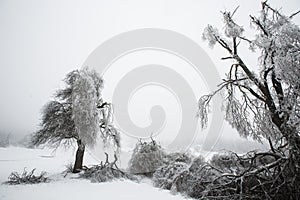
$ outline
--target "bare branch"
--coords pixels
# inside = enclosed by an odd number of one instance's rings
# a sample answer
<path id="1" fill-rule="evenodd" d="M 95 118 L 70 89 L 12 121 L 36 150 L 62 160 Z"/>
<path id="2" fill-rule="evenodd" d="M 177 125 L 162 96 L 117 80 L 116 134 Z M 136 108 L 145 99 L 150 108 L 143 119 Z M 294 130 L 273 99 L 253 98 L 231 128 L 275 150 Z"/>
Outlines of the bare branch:
<path id="1" fill-rule="evenodd" d="M 300 10 L 296 12 L 289 16 L 290 20 L 291 19 L 295 16 L 300 13 Z"/>
<path id="2" fill-rule="evenodd" d="M 234 59 L 232 56 L 228 56 L 230 57 L 225 57 L 221 58 L 221 60 Z"/>
<path id="3" fill-rule="evenodd" d="M 244 37 L 239 36 L 240 39 L 248 42 L 248 43 L 252 43 L 252 41 Z"/>
<path id="4" fill-rule="evenodd" d="M 232 18 L 240 6 L 237 6 L 231 15 L 231 19 Z"/>

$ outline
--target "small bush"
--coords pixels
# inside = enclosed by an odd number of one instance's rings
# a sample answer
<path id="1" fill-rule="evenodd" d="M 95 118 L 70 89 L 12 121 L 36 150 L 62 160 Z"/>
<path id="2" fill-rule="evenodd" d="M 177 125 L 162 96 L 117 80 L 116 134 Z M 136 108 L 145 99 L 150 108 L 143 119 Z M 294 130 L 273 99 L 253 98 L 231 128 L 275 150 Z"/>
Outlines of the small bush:
<path id="1" fill-rule="evenodd" d="M 177 152 L 166 155 L 166 164 L 157 170 L 156 171 L 153 176 L 153 181 L 155 186 L 158 187 L 165 189 L 170 189 L 174 191 L 178 191 L 176 187 L 180 185 L 182 185 L 178 182 L 181 181 L 185 182 L 187 181 L 180 178 L 185 177 L 187 177 L 190 172 L 190 168 L 192 165 L 194 169 L 194 167 L 193 162 L 197 160 L 198 162 L 198 158 L 194 159 L 189 154 L 178 152 Z M 204 159 L 202 156 L 201 160 L 204 161 Z"/>
<path id="2" fill-rule="evenodd" d="M 190 159 L 184 159 L 180 161 L 175 161 L 164 166 L 160 168 L 154 173 L 153 178 L 154 185 L 161 188 L 170 190 L 174 192 L 180 192 L 185 194 L 190 197 L 197 198 L 201 197 L 206 188 L 206 184 L 216 178 L 220 173 L 218 170 L 210 166 L 209 164 L 205 163 L 205 159 L 201 156 L 200 156 L 193 159 L 189 158 Z M 183 154 L 179 156 L 181 159 Z M 182 162 L 183 161 L 189 161 L 191 162 Z M 188 156 L 186 155 L 182 157 Z"/>
<path id="3" fill-rule="evenodd" d="M 66 163 L 65 168 L 66 168 L 62 173 L 64 176 L 65 178 L 69 173 L 73 173 L 73 163 L 71 162 L 67 164 Z"/>
<path id="4" fill-rule="evenodd" d="M 135 174 L 149 175 L 150 176 L 160 167 L 165 164 L 166 156 L 166 155 L 159 144 L 158 144 L 153 140 L 150 142 L 141 142 L 137 143 L 131 158 L 129 162 L 129 166 L 128 168 L 130 173 Z"/>
<path id="5" fill-rule="evenodd" d="M 20 174 L 17 172 L 13 172 L 9 175 L 8 179 L 10 179 L 6 182 L 4 183 L 12 185 L 23 184 L 35 184 L 47 182 L 49 181 L 49 178 L 45 176 L 46 174 L 46 172 L 40 172 L 42 173 L 38 176 L 34 175 L 34 173 L 36 169 L 31 170 L 33 171 L 27 172 L 25 168 L 22 174 Z"/>

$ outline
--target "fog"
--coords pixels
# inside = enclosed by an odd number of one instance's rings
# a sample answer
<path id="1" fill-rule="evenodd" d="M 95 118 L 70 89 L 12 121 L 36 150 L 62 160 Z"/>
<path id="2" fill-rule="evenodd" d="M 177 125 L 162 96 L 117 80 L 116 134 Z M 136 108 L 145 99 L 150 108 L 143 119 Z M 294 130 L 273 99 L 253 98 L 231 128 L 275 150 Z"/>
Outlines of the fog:
<path id="1" fill-rule="evenodd" d="M 143 1 L 139 0 L 85 1 L 62 1 L 58 0 L 50 1 L 30 0 L 26 1 L 6 0 L 0 0 L 0 66 L 1 70 L 0 77 L 0 89 L 1 93 L 0 110 L 0 132 L 24 135 L 34 132 L 38 127 L 40 120 L 40 114 L 42 106 L 53 97 L 54 92 L 63 86 L 62 80 L 69 71 L 80 68 L 91 52 L 102 43 L 115 35 L 128 31 L 141 28 L 161 28 L 176 31 L 192 39 L 204 49 L 213 61 L 221 76 L 227 71 L 226 62 L 221 61 L 220 57 L 224 56 L 226 52 L 217 48 L 213 50 L 200 38 L 204 28 L 208 23 L 222 29 L 222 16 L 220 12 L 224 10 L 233 11 L 238 4 L 240 7 L 235 15 L 236 20 L 244 25 L 245 29 L 251 33 L 254 31 L 249 28 L 249 14 L 257 15 L 260 8 L 260 0 L 248 1 L 227 0 L 223 1 L 212 0 L 208 1 L 190 0 L 186 1 L 174 0 L 163 1 L 159 0 Z M 300 4 L 298 0 L 276 0 L 268 2 L 276 8 L 283 7 L 284 13 L 292 13 L 300 9 Z M 106 80 L 103 97 L 109 101 L 111 97 L 112 86 Z M 222 134 L 232 134 L 232 137 L 239 138 L 235 132 L 225 123 Z M 251 65 L 256 65 L 255 55 L 247 55 L 245 50 L 241 56 L 247 57 Z M 294 21 L 299 24 L 300 20 L 298 15 Z M 147 122 L 140 121 L 141 125 Z M 137 58 L 143 61 L 143 57 Z M 112 78 L 118 80 L 118 76 Z M 141 112 L 135 115 L 140 116 Z"/>

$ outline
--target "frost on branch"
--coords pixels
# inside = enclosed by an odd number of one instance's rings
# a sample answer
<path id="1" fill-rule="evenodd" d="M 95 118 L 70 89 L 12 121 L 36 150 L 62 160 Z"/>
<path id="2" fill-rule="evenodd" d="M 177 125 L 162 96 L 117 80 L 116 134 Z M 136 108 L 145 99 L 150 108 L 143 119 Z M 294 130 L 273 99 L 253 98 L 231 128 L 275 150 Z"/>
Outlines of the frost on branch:
<path id="1" fill-rule="evenodd" d="M 250 16 L 252 23 L 257 28 L 257 32 L 255 40 L 250 40 L 242 36 L 243 28 L 235 23 L 230 12 L 224 12 L 223 15 L 225 26 L 225 35 L 232 40 L 232 43 L 225 41 L 212 26 L 208 25 L 203 34 L 203 38 L 208 40 L 209 46 L 218 44 L 230 54 L 222 59 L 230 59 L 234 62 L 230 68 L 226 78 L 219 85 L 219 89 L 210 95 L 205 95 L 199 99 L 199 108 L 198 113 L 202 128 L 207 122 L 207 118 L 208 106 L 211 98 L 219 91 L 229 91 L 225 101 L 226 120 L 244 136 L 250 136 L 260 141 L 261 137 L 276 139 L 273 141 L 278 141 L 282 134 L 286 136 L 288 131 L 284 130 L 283 126 L 289 127 L 294 130 L 299 134 L 299 121 L 300 67 L 300 31 L 299 27 L 291 22 L 291 17 L 287 17 L 277 11 L 264 2 L 261 16 L 258 17 Z M 245 41 L 255 48 L 261 50 L 261 56 L 259 56 L 260 69 L 258 71 L 259 76 L 256 75 L 242 58 L 238 55 L 238 44 Z"/>
<path id="2" fill-rule="evenodd" d="M 9 175 L 8 179 L 10 179 L 6 182 L 4 183 L 12 185 L 23 184 L 36 184 L 48 182 L 50 181 L 48 177 L 44 176 L 46 175 L 46 172 L 41 172 L 40 175 L 34 175 L 34 173 L 36 169 L 34 169 L 29 172 L 28 172 L 25 168 L 21 175 L 17 172 L 13 172 Z"/>
<path id="3" fill-rule="evenodd" d="M 210 47 L 214 47 L 214 46 L 217 42 L 217 36 L 219 36 L 218 30 L 215 28 L 214 28 L 210 25 L 208 25 L 204 30 L 203 35 L 202 33 L 202 38 L 203 40 L 207 40 L 209 44 Z"/>
<path id="4" fill-rule="evenodd" d="M 225 112 L 225 118 L 233 128 L 234 128 L 238 131 L 241 136 L 246 137 L 249 135 L 253 135 L 253 131 L 249 118 L 249 114 L 247 110 L 243 109 L 242 105 L 241 104 L 236 98 L 231 95 L 226 99 L 225 105 L 226 103 Z"/>
<path id="5" fill-rule="evenodd" d="M 200 121 L 201 128 L 203 128 L 203 129 L 207 127 L 208 120 L 209 104 L 211 97 L 211 95 L 205 95 L 201 97 L 198 102 L 198 110 L 197 117 L 199 117 Z"/>
<path id="6" fill-rule="evenodd" d="M 259 34 L 257 34 L 255 39 L 252 44 L 256 48 L 263 50 L 261 65 L 266 68 L 273 68 L 278 78 L 287 83 L 291 83 L 294 85 L 300 85 L 300 78 L 299 80 L 300 72 L 299 68 L 300 60 L 300 31 L 299 27 L 292 22 L 290 18 L 284 16 L 278 13 L 273 17 L 267 16 L 264 14 L 254 22 L 258 23 L 259 21 L 262 25 L 262 28 L 259 29 Z M 274 50 L 276 49 L 276 51 L 271 51 Z M 276 20 L 274 19 L 276 16 Z"/>
<path id="7" fill-rule="evenodd" d="M 256 28 L 255 40 L 251 40 L 242 36 L 243 28 L 235 23 L 230 13 L 223 13 L 225 28 L 225 35 L 232 43 L 225 41 L 210 25 L 205 29 L 203 34 L 210 46 L 217 44 L 229 53 L 222 60 L 232 60 L 232 65 L 228 67 L 228 73 L 219 85 L 217 90 L 211 94 L 201 97 L 199 101 L 199 112 L 201 126 L 207 123 L 207 110 L 212 97 L 217 93 L 221 91 L 225 93 L 224 101 L 225 119 L 244 137 L 250 136 L 257 141 L 264 139 L 269 142 L 270 152 L 254 153 L 254 155 L 238 156 L 239 161 L 247 161 L 248 163 L 244 170 L 238 173 L 234 172 L 229 172 L 220 176 L 206 187 L 207 193 L 203 193 L 202 198 L 207 198 L 219 196 L 225 199 L 247 198 L 286 199 L 300 199 L 300 189 L 294 185 L 300 185 L 300 83 L 300 28 L 291 21 L 295 13 L 287 17 L 263 1 L 261 16 L 250 16 L 252 25 Z M 240 42 L 247 42 L 255 50 L 259 50 L 258 65 L 255 72 L 246 59 L 248 55 L 239 56 Z M 256 162 L 257 158 L 267 158 L 268 162 Z"/>
<path id="8" fill-rule="evenodd" d="M 100 114 L 100 135 L 102 139 L 105 146 L 108 145 L 110 145 L 112 143 L 113 146 L 117 147 L 117 150 L 118 152 L 121 146 L 120 143 L 120 134 L 116 127 L 114 126 L 113 121 L 113 108 L 112 104 L 108 103 L 103 103 L 101 98 L 98 107 Z"/>
<path id="9" fill-rule="evenodd" d="M 77 79 L 75 80 L 72 94 L 73 110 L 73 114 L 74 120 L 79 137 L 84 144 L 94 145 L 95 141 L 99 132 L 99 114 L 97 108 L 97 103 L 100 98 L 100 90 L 102 86 L 103 81 L 94 74 L 97 72 L 91 71 L 90 72 L 88 68 L 84 68 L 84 69 L 80 71 Z"/>
<path id="10" fill-rule="evenodd" d="M 79 71 L 79 75 L 74 82 L 74 86 L 72 94 L 73 114 L 74 121 L 76 126 L 76 131 L 78 131 L 79 138 L 82 140 L 85 145 L 89 145 L 93 146 L 96 141 L 96 138 L 100 135 L 103 140 L 104 144 L 107 145 L 111 142 L 118 148 L 120 148 L 120 138 L 118 130 L 115 127 L 113 123 L 113 109 L 111 104 L 103 101 L 101 97 L 101 91 L 103 87 L 103 82 L 102 78 L 98 75 L 96 71 L 88 68 L 84 68 Z"/>
<path id="11" fill-rule="evenodd" d="M 287 22 L 280 27 L 278 31 L 274 36 L 274 45 L 277 50 L 276 55 L 274 62 L 275 66 L 278 66 L 275 71 L 279 78 L 288 83 L 292 82 L 293 85 L 300 85 L 300 58 L 300 31 L 299 27 L 290 22 Z M 300 92 L 299 88 L 297 92 Z"/>
<path id="12" fill-rule="evenodd" d="M 225 25 L 225 35 L 228 37 L 232 38 L 236 38 L 242 36 L 243 31 L 244 31 L 243 27 L 240 26 L 235 23 L 232 19 L 231 13 L 229 12 L 224 12 L 223 14 Z"/>

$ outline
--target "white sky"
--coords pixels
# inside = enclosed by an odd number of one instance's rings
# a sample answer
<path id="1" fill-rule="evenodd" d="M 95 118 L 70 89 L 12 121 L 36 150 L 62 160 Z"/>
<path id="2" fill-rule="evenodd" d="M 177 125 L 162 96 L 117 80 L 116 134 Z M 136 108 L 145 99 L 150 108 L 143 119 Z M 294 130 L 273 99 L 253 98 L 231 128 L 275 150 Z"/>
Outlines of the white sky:
<path id="1" fill-rule="evenodd" d="M 141 28 L 160 28 L 172 30 L 185 35 L 199 44 L 208 54 L 214 62 L 222 76 L 228 68 L 219 58 L 226 55 L 225 51 L 216 48 L 212 50 L 201 39 L 201 35 L 204 28 L 208 23 L 222 28 L 222 17 L 220 11 L 227 10 L 232 11 L 239 4 L 240 8 L 234 17 L 249 30 L 249 14 L 257 15 L 260 8 L 260 0 L 245 1 L 227 0 L 223 1 L 217 0 L 202 1 L 198 0 L 124 0 L 96 1 L 53 0 L 49 1 L 39 0 L 18 1 L 14 0 L 0 0 L 0 92 L 0 131 L 4 130 L 24 134 L 32 132 L 36 129 L 40 119 L 40 111 L 43 105 L 52 97 L 54 92 L 62 86 L 62 80 L 66 73 L 76 68 L 80 68 L 90 53 L 104 41 L 120 33 Z M 268 3 L 278 8 L 282 7 L 285 13 L 292 13 L 300 9 L 300 0 L 270 0 Z M 147 115 L 141 117 L 137 112 L 135 120 L 141 119 L 141 124 L 147 123 Z M 251 64 L 256 64 L 252 57 L 242 51 L 242 56 L 247 57 Z M 110 100 L 108 89 L 104 94 L 106 99 Z M 299 25 L 300 19 L 298 15 L 294 21 Z M 225 127 L 224 131 L 230 132 L 231 128 Z M 109 81 L 106 81 L 105 87 L 109 88 Z M 135 98 L 142 98 L 138 93 Z"/>

